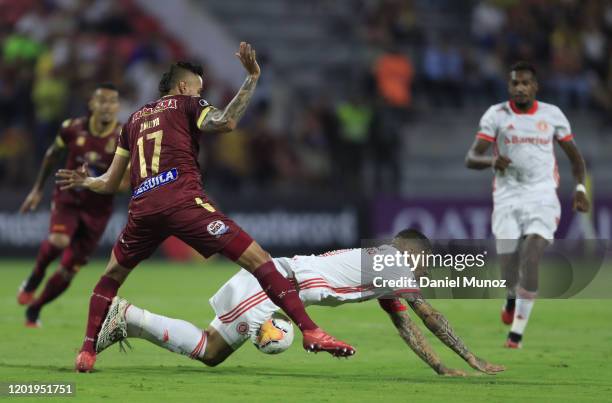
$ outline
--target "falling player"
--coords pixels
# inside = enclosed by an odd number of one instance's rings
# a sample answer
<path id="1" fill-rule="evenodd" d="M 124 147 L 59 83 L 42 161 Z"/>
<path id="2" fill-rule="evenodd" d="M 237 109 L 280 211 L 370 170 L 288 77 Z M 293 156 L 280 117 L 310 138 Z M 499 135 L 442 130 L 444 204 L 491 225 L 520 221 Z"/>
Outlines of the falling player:
<path id="1" fill-rule="evenodd" d="M 422 296 L 417 288 L 392 289 L 374 286 L 364 267 L 372 267 L 374 253 L 381 256 L 394 255 L 400 251 L 419 253 L 430 249 L 429 240 L 416 230 L 404 230 L 397 234 L 391 244 L 369 249 L 348 249 L 330 252 L 317 256 L 297 256 L 293 258 L 274 258 L 277 268 L 295 284 L 304 305 L 317 305 L 336 306 L 347 303 L 361 302 L 377 298 L 381 306 L 389 315 L 400 335 L 412 350 L 438 374 L 449 376 L 466 376 L 467 372 L 446 367 L 427 341 L 398 298 L 386 298 L 401 294 L 430 331 L 460 356 L 473 368 L 488 374 L 494 374 L 504 370 L 503 366 L 492 364 L 475 356 L 457 336 L 444 316 L 433 308 Z M 219 289 L 210 301 L 216 316 L 205 331 L 188 322 L 152 313 L 130 304 L 124 299 L 116 296 L 101 330 L 96 349 L 101 351 L 116 342 L 128 337 L 142 338 L 169 350 L 198 360 L 209 366 L 217 366 L 241 346 L 269 320 L 279 308 L 264 293 L 256 280 L 246 270 L 241 270 Z M 426 274 L 425 267 L 416 267 L 414 273 L 407 267 L 387 266 L 381 273 L 386 279 L 415 278 Z M 205 343 L 200 343 L 203 333 L 207 335 Z"/>
<path id="2" fill-rule="evenodd" d="M 57 174 L 59 184 L 64 188 L 83 187 L 99 193 L 113 193 L 117 188 L 122 174 L 130 161 L 133 196 L 129 207 L 128 222 L 115 245 L 105 272 L 95 287 L 91 298 L 85 340 L 76 361 L 76 370 L 87 372 L 93 368 L 95 361 L 95 339 L 110 304 L 118 289 L 136 265 L 150 256 L 164 239 L 171 235 L 177 236 L 207 258 L 218 252 L 236 262 L 254 275 L 271 299 L 286 312 L 302 331 L 304 348 L 314 351 L 326 351 L 336 355 L 353 355 L 354 348 L 335 339 L 316 326 L 307 314 L 299 297 L 289 281 L 278 272 L 270 256 L 252 238 L 208 200 L 203 190 L 199 166 L 197 160 L 199 134 L 233 130 L 242 116 L 255 89 L 260 73 L 255 54 L 250 45 L 242 42 L 237 55 L 248 74 L 240 90 L 224 110 L 215 109 L 199 96 L 203 86 L 202 68 L 188 63 L 176 63 L 164 74 L 160 83 L 161 98 L 142 107 L 132 115 L 122 129 L 115 157 L 108 171 L 99 177 L 91 177 L 74 170 L 60 170 Z"/>
<path id="3" fill-rule="evenodd" d="M 588 212 L 589 204 L 585 191 L 585 163 L 574 141 L 569 122 L 558 107 L 535 100 L 538 85 L 535 68 L 527 62 L 518 62 L 511 67 L 508 85 L 510 100 L 490 107 L 481 119 L 479 132 L 466 157 L 466 167 L 473 169 L 485 169 L 490 168 L 494 169 L 492 230 L 496 240 L 500 263 L 507 286 L 507 300 L 502 310 L 502 321 L 512 326 L 505 344 L 509 348 L 520 348 L 522 339 L 538 290 L 538 266 L 546 246 L 552 242 L 560 217 L 560 205 L 556 191 L 559 179 L 553 144 L 557 142 L 570 160 L 574 178 L 577 183 L 573 197 L 573 209 L 580 212 Z M 493 156 L 489 156 L 487 152 L 491 144 L 495 144 Z"/>
<path id="4" fill-rule="evenodd" d="M 28 305 L 26 312 L 26 326 L 39 327 L 39 317 L 42 307 L 56 298 L 66 290 L 75 274 L 84 265 L 95 248 L 105 229 L 112 212 L 112 195 L 103 195 L 85 190 L 61 190 L 57 186 L 54 191 L 52 203 L 49 235 L 41 244 L 33 271 L 20 287 L 17 297 L 18 304 Z M 42 197 L 45 182 L 60 160 L 66 155 L 66 169 L 74 169 L 86 163 L 91 175 L 98 175 L 108 169 L 115 153 L 117 138 L 120 126 L 117 122 L 117 114 L 119 107 L 119 95 L 117 89 L 111 84 L 102 84 L 97 86 L 89 101 L 90 115 L 64 121 L 54 142 L 47 150 L 35 183 L 20 209 L 21 214 L 36 209 Z M 45 276 L 46 267 L 62 253 L 62 258 L 59 268 L 48 280 L 41 294 L 34 299 L 35 291 Z"/>

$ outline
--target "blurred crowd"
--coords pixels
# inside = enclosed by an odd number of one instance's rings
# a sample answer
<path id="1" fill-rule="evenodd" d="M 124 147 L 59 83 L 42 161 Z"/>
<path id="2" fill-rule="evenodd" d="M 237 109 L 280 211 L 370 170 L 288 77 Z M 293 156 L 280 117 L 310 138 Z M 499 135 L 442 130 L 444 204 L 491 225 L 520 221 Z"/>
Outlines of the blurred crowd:
<path id="1" fill-rule="evenodd" d="M 506 98 L 506 66 L 519 59 L 531 60 L 538 68 L 543 93 L 562 107 L 589 110 L 608 120 L 612 115 L 612 2 L 601 0 L 492 0 L 475 2 L 399 0 L 355 0 L 351 34 L 354 42 L 370 52 L 357 76 L 343 77 L 351 82 L 342 94 L 303 97 L 295 96 L 291 116 L 279 125 L 273 121 L 276 100 L 269 89 L 275 65 L 264 56 L 261 90 L 239 129 L 232 133 L 204 138 L 202 162 L 206 180 L 226 189 L 244 191 L 269 188 L 295 190 L 330 188 L 352 192 L 393 191 L 401 178 L 399 150 L 409 122 L 437 109 L 479 108 Z M 190 56 L 157 20 L 146 14 L 133 0 L 0 0 L 2 63 L 0 69 L 0 186 L 28 187 L 45 150 L 52 141 L 63 118 L 86 114 L 88 97 L 96 82 L 113 82 L 121 91 L 123 121 L 137 107 L 157 97 L 158 78 L 172 61 Z M 215 104 L 223 106 L 236 90 L 206 74 L 206 97 Z M 418 13 L 428 6 L 429 21 Z M 438 17 L 438 25 L 431 26 L 431 16 Z"/>

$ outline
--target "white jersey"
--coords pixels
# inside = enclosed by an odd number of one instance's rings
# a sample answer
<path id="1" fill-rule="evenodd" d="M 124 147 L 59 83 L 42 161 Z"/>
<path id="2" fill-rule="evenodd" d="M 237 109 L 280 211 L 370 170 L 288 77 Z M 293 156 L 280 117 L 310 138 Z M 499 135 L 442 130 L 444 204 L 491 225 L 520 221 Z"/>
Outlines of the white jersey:
<path id="1" fill-rule="evenodd" d="M 492 105 L 481 118 L 479 131 L 476 137 L 495 143 L 495 153 L 509 157 L 512 161 L 505 173 L 495 172 L 493 195 L 494 204 L 500 204 L 510 202 L 519 198 L 523 200 L 536 199 L 544 194 L 555 195 L 559 180 L 558 170 L 554 150 L 554 140 L 563 141 L 570 141 L 573 137 L 570 125 L 564 114 L 556 105 L 535 101 L 531 109 L 526 112 L 519 111 L 511 101 Z"/>
<path id="2" fill-rule="evenodd" d="M 356 248 L 333 251 L 321 255 L 297 256 L 290 258 L 274 258 L 276 269 L 296 285 L 301 299 L 305 305 L 321 305 L 334 306 L 350 302 L 360 302 L 385 296 L 402 295 L 419 291 L 411 269 L 405 266 L 395 266 L 385 267 L 381 272 L 372 272 L 374 254 L 383 255 L 400 253 L 388 244 L 377 248 L 363 249 Z M 254 276 L 242 268 L 209 299 L 216 316 L 211 325 L 216 328 L 230 345 L 236 348 L 249 337 L 249 334 L 257 330 L 259 325 L 267 320 L 280 308 L 270 301 Z M 372 275 L 379 276 L 388 279 L 404 279 L 403 283 L 392 287 L 373 286 Z"/>

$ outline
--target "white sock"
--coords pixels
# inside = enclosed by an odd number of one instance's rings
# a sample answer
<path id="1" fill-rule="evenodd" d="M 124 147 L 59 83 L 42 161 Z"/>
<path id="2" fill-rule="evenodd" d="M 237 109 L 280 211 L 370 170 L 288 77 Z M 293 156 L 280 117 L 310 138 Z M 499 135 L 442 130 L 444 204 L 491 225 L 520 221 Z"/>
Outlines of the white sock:
<path id="1" fill-rule="evenodd" d="M 523 334 L 527 325 L 535 300 L 536 299 L 524 299 L 520 297 L 516 299 L 516 303 L 513 322 L 511 328 L 511 332 L 521 335 Z"/>
<path id="2" fill-rule="evenodd" d="M 135 337 L 144 339 L 169 350 L 176 353 L 182 354 L 194 359 L 201 359 L 204 355 L 207 343 L 207 333 L 187 321 L 167 317 L 155 314 L 130 304 L 126 312 L 126 316 L 128 337 Z"/>

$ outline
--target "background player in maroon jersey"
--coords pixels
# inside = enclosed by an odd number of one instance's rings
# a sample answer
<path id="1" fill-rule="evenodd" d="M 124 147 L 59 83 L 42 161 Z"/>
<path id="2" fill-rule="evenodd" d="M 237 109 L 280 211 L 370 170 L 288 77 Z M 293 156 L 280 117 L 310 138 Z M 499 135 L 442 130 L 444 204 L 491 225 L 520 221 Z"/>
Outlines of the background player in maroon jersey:
<path id="1" fill-rule="evenodd" d="M 76 170 L 60 170 L 57 175 L 59 184 L 65 189 L 84 187 L 99 193 L 112 193 L 116 191 L 122 175 L 129 163 L 133 195 L 128 214 L 128 222 L 115 245 L 105 272 L 94 289 L 91 299 L 85 340 L 76 361 L 76 370 L 87 372 L 93 369 L 96 357 L 95 352 L 96 339 L 112 300 L 117 294 L 117 290 L 137 264 L 150 256 L 164 239 L 171 235 L 178 237 L 206 257 L 221 253 L 252 273 L 273 302 L 284 310 L 302 331 L 304 348 L 311 351 L 327 351 L 337 356 L 347 356 L 355 353 L 352 347 L 329 336 L 311 320 L 291 283 L 277 271 L 269 255 L 245 232 L 214 205 L 204 193 L 197 157 L 199 149 L 198 136 L 203 132 L 220 132 L 233 130 L 244 113 L 260 75 L 260 69 L 250 45 L 243 42 L 236 54 L 249 75 L 237 94 L 223 110 L 215 109 L 199 96 L 203 86 L 202 68 L 185 62 L 175 64 L 164 74 L 159 87 L 162 98 L 146 105 L 132 115 L 122 129 L 115 157 L 108 171 L 99 177 L 90 177 Z M 207 336 L 205 331 L 198 345 L 205 345 Z"/>
<path id="2" fill-rule="evenodd" d="M 82 189 L 61 190 L 58 185 L 54 190 L 52 203 L 49 236 L 41 244 L 33 271 L 20 287 L 17 299 L 19 304 L 29 305 L 26 311 L 26 326 L 35 327 L 39 325 L 38 318 L 42 307 L 56 298 L 67 289 L 72 279 L 94 250 L 105 229 L 112 212 L 112 195 L 103 195 Z M 33 187 L 20 208 L 21 213 L 35 210 L 41 201 L 45 181 L 60 160 L 66 156 L 66 169 L 75 169 L 86 163 L 88 174 L 98 175 L 106 171 L 112 162 L 116 147 L 116 141 L 120 126 L 117 122 L 117 115 L 119 107 L 119 95 L 117 89 L 111 84 L 102 84 L 97 86 L 89 101 L 90 115 L 64 121 L 54 142 L 48 149 Z M 46 267 L 63 252 L 60 267 L 48 280 L 43 291 L 38 298 L 34 299 L 35 290 L 44 278 Z"/>

